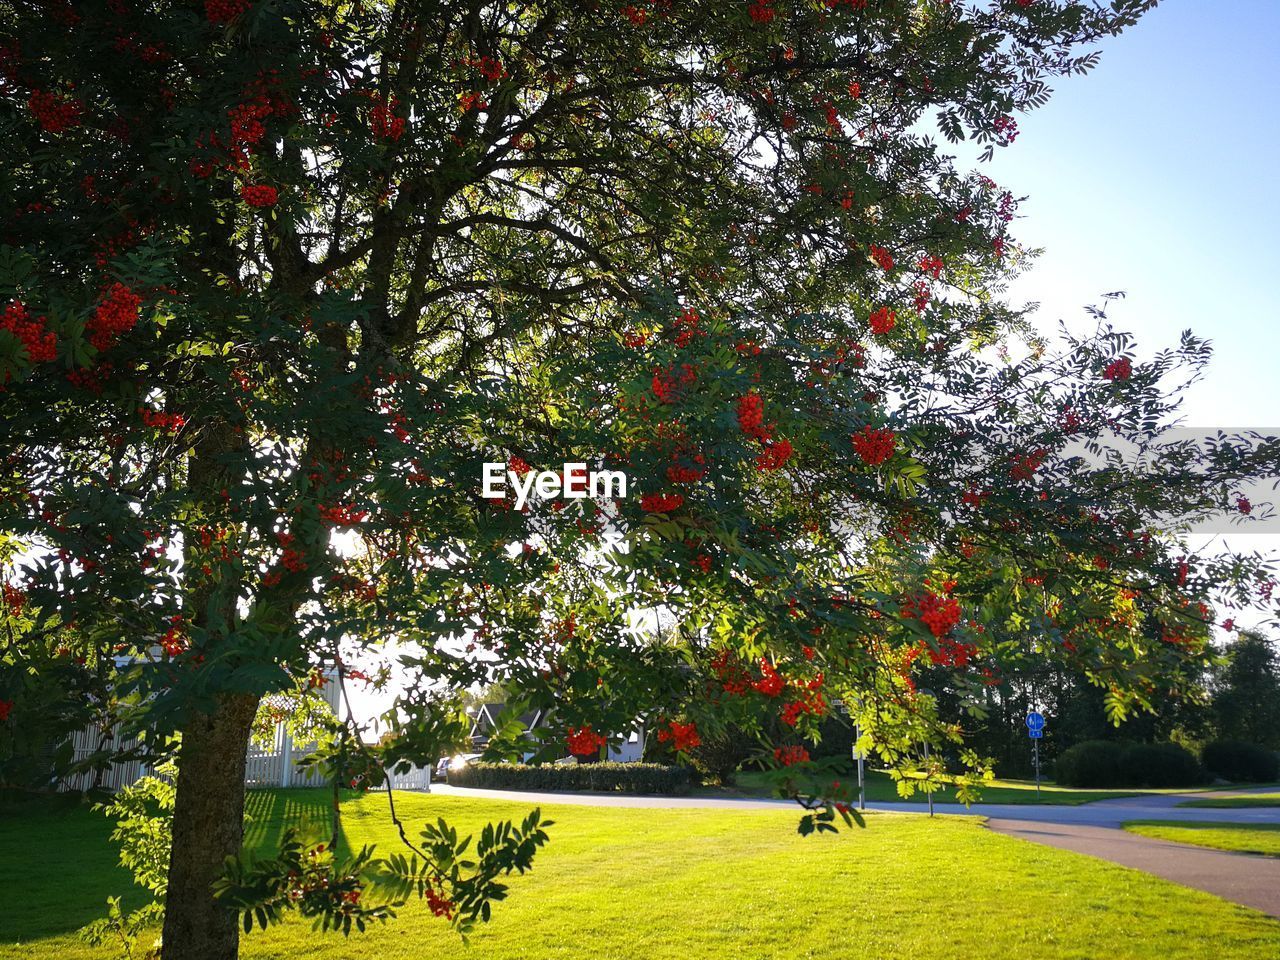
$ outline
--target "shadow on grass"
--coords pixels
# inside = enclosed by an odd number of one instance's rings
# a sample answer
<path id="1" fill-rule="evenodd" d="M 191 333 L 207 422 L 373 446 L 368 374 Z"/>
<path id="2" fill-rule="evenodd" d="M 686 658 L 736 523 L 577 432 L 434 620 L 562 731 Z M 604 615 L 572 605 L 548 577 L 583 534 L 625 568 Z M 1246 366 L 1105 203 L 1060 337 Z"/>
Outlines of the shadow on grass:
<path id="1" fill-rule="evenodd" d="M 16 797 L 0 795 L 0 860 L 12 885 L 10 896 L 0 897 L 0 946 L 38 940 L 74 932 L 105 914 L 107 897 L 121 895 L 125 909 L 138 909 L 151 898 L 118 863 L 118 846 L 109 839 L 115 823 L 76 796 Z M 252 790 L 247 793 L 245 848 L 260 856 L 272 856 L 287 826 L 295 826 L 305 840 L 327 841 L 331 835 L 331 793 L 320 789 Z M 344 836 L 339 835 L 340 851 L 347 848 Z"/>
<path id="2" fill-rule="evenodd" d="M 12 885 L 13 895 L 0 898 L 0 943 L 22 942 L 75 931 L 105 913 L 106 897 L 123 894 L 125 907 L 133 910 L 149 901 L 148 893 L 132 883 L 129 873 L 118 865 L 118 850 L 109 838 L 114 825 L 102 813 L 91 810 L 91 801 L 81 801 L 78 795 L 10 799 L 0 805 L 0 859 Z"/>
<path id="3" fill-rule="evenodd" d="M 286 829 L 293 828 L 305 842 L 328 842 L 332 835 L 332 792 L 321 788 L 299 788 L 295 789 L 257 789 L 248 791 L 246 798 L 244 848 L 250 852 L 267 858 L 275 853 Z M 339 851 L 345 849 L 345 839 L 339 829 Z"/>

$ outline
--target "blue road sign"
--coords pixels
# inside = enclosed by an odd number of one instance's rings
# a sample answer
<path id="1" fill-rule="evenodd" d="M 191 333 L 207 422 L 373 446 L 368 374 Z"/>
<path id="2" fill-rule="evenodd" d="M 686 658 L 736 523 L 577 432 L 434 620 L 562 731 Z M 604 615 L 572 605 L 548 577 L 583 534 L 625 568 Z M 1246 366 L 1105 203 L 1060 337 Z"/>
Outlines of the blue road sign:
<path id="1" fill-rule="evenodd" d="M 1039 739 L 1043 738 L 1043 728 L 1028 728 L 1028 734 L 1031 739 Z"/>
<path id="2" fill-rule="evenodd" d="M 1029 730 L 1037 732 L 1042 731 L 1045 725 L 1045 720 L 1043 714 L 1033 711 L 1027 714 L 1025 722 Z"/>

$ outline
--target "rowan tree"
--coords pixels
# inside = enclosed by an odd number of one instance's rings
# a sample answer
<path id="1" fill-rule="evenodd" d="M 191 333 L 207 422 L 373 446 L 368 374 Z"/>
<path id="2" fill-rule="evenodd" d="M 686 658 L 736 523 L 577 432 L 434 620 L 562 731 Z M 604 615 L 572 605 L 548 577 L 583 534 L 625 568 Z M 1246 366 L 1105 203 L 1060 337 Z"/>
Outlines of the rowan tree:
<path id="1" fill-rule="evenodd" d="M 963 739 L 913 683 L 914 664 L 942 665 L 975 710 L 984 686 L 1043 658 L 1072 661 L 1104 687 L 1116 716 L 1151 702 L 1182 661 L 1202 656 L 1214 601 L 1269 601 L 1270 573 L 1257 557 L 1196 562 L 1169 536 L 1169 521 L 1220 509 L 1235 486 L 1275 465 L 1275 440 L 1247 436 L 1153 453 L 1142 471 L 1104 451 L 1108 436 L 1150 443 L 1174 415 L 1181 385 L 1208 360 L 1208 343 L 1190 334 L 1145 363 L 1102 316 L 1094 336 L 1041 338 L 1001 291 L 1027 258 L 1010 232 L 1018 199 L 982 175 L 956 169 L 943 141 L 967 138 L 991 150 L 1014 142 L 1017 114 L 1047 100 L 1049 80 L 1090 69 L 1100 40 L 1134 23 L 1152 1 L 1004 0 L 991 4 L 865 0 L 502 5 L 221 0 L 185 3 L 115 1 L 0 5 L 4 169 L 0 171 L 4 532 L 24 545 L 7 585 L 23 623 L 4 643 L 7 738 L 39 719 L 27 691 L 50 658 L 106 674 L 110 713 L 154 761 L 173 755 L 178 771 L 163 930 L 165 958 L 234 958 L 239 931 L 293 909 L 349 932 L 415 895 L 463 929 L 487 917 L 505 872 L 527 869 L 546 835 L 537 817 L 487 830 L 464 871 L 449 827 L 428 825 L 409 860 L 289 842 L 271 859 L 223 861 L 241 854 L 245 747 L 262 697 L 306 689 L 332 668 L 341 682 L 386 683 L 392 656 L 414 677 L 386 718 L 395 735 L 369 748 L 351 720 L 313 760 L 337 786 L 379 787 L 389 765 L 431 762 L 459 733 L 459 703 L 440 691 L 497 682 L 556 717 L 540 756 L 595 745 L 644 715 L 682 749 L 731 727 L 759 733 L 758 753 L 808 808 L 800 828 L 820 831 L 847 814 L 847 794 L 804 745 L 839 696 L 886 763 L 906 765 L 916 744 Z M 626 471 L 626 498 L 538 499 L 524 510 L 479 496 L 482 462 L 526 469 L 577 461 Z"/>

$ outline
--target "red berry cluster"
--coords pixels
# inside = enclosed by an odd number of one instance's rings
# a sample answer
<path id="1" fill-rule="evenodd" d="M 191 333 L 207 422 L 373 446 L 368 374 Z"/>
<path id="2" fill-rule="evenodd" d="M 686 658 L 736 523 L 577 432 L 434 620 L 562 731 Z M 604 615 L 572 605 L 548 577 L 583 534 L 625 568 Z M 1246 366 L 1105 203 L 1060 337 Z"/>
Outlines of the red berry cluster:
<path id="1" fill-rule="evenodd" d="M 894 266 L 894 259 L 887 249 L 873 244 L 868 248 L 872 258 L 881 268 L 887 272 L 892 270 Z"/>
<path id="2" fill-rule="evenodd" d="M 684 309 L 675 322 L 676 330 L 675 342 L 678 347 L 686 347 L 696 337 L 706 335 L 703 331 L 699 329 L 701 318 L 697 310 L 691 307 Z"/>
<path id="3" fill-rule="evenodd" d="M 773 440 L 773 425 L 764 423 L 762 398 L 758 394 L 752 393 L 739 398 L 737 405 L 737 417 L 740 428 L 744 434 L 759 441 L 763 448 L 756 461 L 757 469 L 763 472 L 780 469 L 791 457 L 793 450 L 791 442 L 785 439 Z"/>
<path id="4" fill-rule="evenodd" d="M 787 463 L 793 452 L 792 444 L 789 440 L 782 439 L 775 441 L 763 443 L 763 450 L 757 457 L 756 461 L 758 470 L 765 472 L 778 470 Z"/>
<path id="5" fill-rule="evenodd" d="M 852 436 L 852 443 L 856 452 L 867 466 L 876 466 L 884 462 L 894 455 L 896 447 L 896 434 L 890 429 L 874 430 L 868 425 L 863 428 L 862 432 Z"/>
<path id="6" fill-rule="evenodd" d="M 1043 463 L 1048 451 L 1041 447 L 1028 454 L 1015 456 L 1013 465 L 1010 471 L 1012 477 L 1016 480 L 1030 480 Z"/>
<path id="7" fill-rule="evenodd" d="M 744 434 L 762 441 L 769 439 L 771 432 L 764 424 L 763 405 L 763 400 L 758 394 L 752 393 L 739 398 L 737 405 L 737 417 L 740 428 Z"/>
<path id="8" fill-rule="evenodd" d="M 48 91 L 36 90 L 32 94 L 28 102 L 29 109 L 43 130 L 52 133 L 59 133 L 79 126 L 84 107 L 79 100 L 60 96 Z"/>
<path id="9" fill-rule="evenodd" d="M 751 684 L 752 688 L 765 696 L 775 697 L 781 694 L 786 684 L 784 679 L 777 671 L 767 658 L 762 658 L 760 662 L 761 678 Z"/>
<path id="10" fill-rule="evenodd" d="M 1132 362 L 1126 357 L 1121 357 L 1108 364 L 1104 370 L 1103 374 L 1103 378 L 1110 381 L 1124 381 L 1129 379 L 1132 374 Z"/>
<path id="11" fill-rule="evenodd" d="M 603 745 L 607 742 L 607 738 L 593 731 L 589 724 L 579 728 L 569 727 L 567 731 L 566 742 L 570 753 L 575 756 L 591 756 L 596 754 Z"/>
<path id="12" fill-rule="evenodd" d="M 697 377 L 697 370 L 691 364 L 683 363 L 678 371 L 673 367 L 665 371 L 655 371 L 651 384 L 654 394 L 661 403 L 668 404 L 674 403 L 683 388 L 696 381 Z"/>
<path id="13" fill-rule="evenodd" d="M 280 566 L 290 573 L 299 573 L 307 570 L 308 566 L 302 554 L 292 546 L 296 539 L 293 535 L 286 532 L 277 532 L 276 538 L 283 551 L 280 562 Z M 283 577 L 279 567 L 268 572 L 263 578 L 264 584 L 269 587 L 277 585 Z"/>
<path id="14" fill-rule="evenodd" d="M 91 368 L 69 370 L 66 375 L 66 379 L 75 387 L 86 390 L 98 395 L 102 394 L 106 381 L 110 376 L 113 370 L 113 365 L 109 362 L 102 362 Z"/>
<path id="15" fill-rule="evenodd" d="M 249 0 L 206 0 L 204 5 L 206 17 L 210 23 L 219 24 L 229 23 L 242 14 L 249 6 Z"/>
<path id="16" fill-rule="evenodd" d="M 227 114 L 230 121 L 230 130 L 232 143 L 237 146 L 253 146 L 258 144 L 266 137 L 266 127 L 263 121 L 273 113 L 269 102 L 256 101 L 238 105 L 228 110 Z"/>
<path id="17" fill-rule="evenodd" d="M 429 882 L 425 889 L 424 894 L 428 907 L 434 916 L 452 920 L 455 908 L 455 904 L 450 900 L 444 897 L 442 891 L 438 892 Z"/>
<path id="18" fill-rule="evenodd" d="M 977 654 L 977 646 L 972 644 L 952 639 L 941 639 L 938 650 L 929 649 L 928 654 L 931 661 L 934 665 L 948 666 L 962 669 L 968 666 Z"/>
<path id="19" fill-rule="evenodd" d="M 742 663 L 727 650 L 721 650 L 714 655 L 709 665 L 725 692 L 736 695 L 744 695 L 750 687 L 750 677 Z"/>
<path id="20" fill-rule="evenodd" d="M 993 129 L 997 140 L 1001 145 L 1008 145 L 1015 141 L 1019 131 L 1015 120 L 1006 114 L 996 118 L 993 125 Z"/>
<path id="21" fill-rule="evenodd" d="M 799 698 L 784 705 L 781 714 L 782 721 L 789 726 L 795 726 L 802 714 L 809 714 L 820 717 L 826 715 L 828 708 L 828 704 L 823 694 L 816 689 L 823 683 L 822 675 L 809 682 L 807 689 L 802 690 Z"/>
<path id="22" fill-rule="evenodd" d="M 667 468 L 667 477 L 672 483 L 689 484 L 696 483 L 706 474 L 705 457 L 699 452 L 690 457 L 684 458 L 677 454 L 673 459 L 673 463 Z"/>
<path id="23" fill-rule="evenodd" d="M 278 199 L 278 192 L 276 188 L 268 185 L 254 185 L 246 184 L 240 188 L 240 195 L 247 205 L 257 208 L 265 208 L 274 206 Z"/>
<path id="24" fill-rule="evenodd" d="M 29 360 L 33 363 L 54 361 L 56 355 L 56 334 L 45 327 L 46 317 L 31 318 L 24 304 L 15 300 L 0 315 L 0 330 L 6 331 L 22 343 Z"/>
<path id="25" fill-rule="evenodd" d="M 138 321 L 138 310 L 143 298 L 124 285 L 116 281 L 106 292 L 105 296 L 86 325 L 89 341 L 98 351 L 105 351 L 115 344 L 121 336 L 134 328 Z"/>
<path id="26" fill-rule="evenodd" d="M 184 415 L 178 414 L 173 414 L 143 406 L 139 408 L 139 413 L 143 421 L 148 427 L 173 433 L 178 432 L 186 423 Z"/>
<path id="27" fill-rule="evenodd" d="M 395 112 L 399 107 L 399 101 L 393 96 L 388 104 L 384 101 L 376 103 L 370 110 L 369 118 L 370 128 L 374 136 L 379 139 L 391 142 L 398 141 L 404 133 L 406 122 L 405 118 Z"/>
<path id="28" fill-rule="evenodd" d="M 913 286 L 914 290 L 913 304 L 917 313 L 923 314 L 932 298 L 932 293 L 928 281 L 922 279 L 916 281 Z"/>
<path id="29" fill-rule="evenodd" d="M 13 700 L 0 700 L 0 722 L 7 721 L 14 705 Z"/>
<path id="30" fill-rule="evenodd" d="M 356 510 L 354 505 L 350 503 L 319 507 L 319 515 L 322 521 L 332 526 L 352 526 L 358 524 L 368 517 L 368 511 Z"/>
<path id="31" fill-rule="evenodd" d="M 806 748 L 796 745 L 775 748 L 774 753 L 775 760 L 783 766 L 791 766 L 800 763 L 806 763 L 810 761 L 810 756 Z"/>
<path id="32" fill-rule="evenodd" d="M 14 616 L 20 615 L 27 602 L 27 594 L 22 589 L 6 582 L 2 589 L 2 597 L 4 605 L 8 607 L 10 614 Z"/>
<path id="33" fill-rule="evenodd" d="M 691 722 L 682 724 L 672 720 L 666 727 L 659 730 L 657 739 L 661 742 L 671 742 L 677 751 L 687 751 L 702 745 L 695 723 Z"/>
<path id="34" fill-rule="evenodd" d="M 777 11 L 770 6 L 771 0 L 753 0 L 748 7 L 748 13 L 753 22 L 760 24 L 769 24 L 777 15 Z"/>
<path id="35" fill-rule="evenodd" d="M 170 626 L 160 640 L 160 645 L 166 654 L 171 657 L 176 657 L 185 651 L 188 646 L 188 640 L 185 631 L 185 621 L 182 615 L 174 615 L 170 621 Z"/>
<path id="36" fill-rule="evenodd" d="M 934 279 L 939 279 L 944 263 L 940 257 L 930 255 L 920 258 L 918 266 L 922 273 L 928 274 Z"/>
<path id="37" fill-rule="evenodd" d="M 909 598 L 903 603 L 900 614 L 903 619 L 919 619 L 928 627 L 935 637 L 942 637 L 949 633 L 960 620 L 961 612 L 958 601 L 947 595 L 926 591 L 916 598 Z"/>
<path id="38" fill-rule="evenodd" d="M 500 59 L 486 55 L 479 58 L 473 58 L 462 61 L 468 66 L 477 69 L 488 83 L 495 83 L 507 76 L 507 71 Z"/>
<path id="39" fill-rule="evenodd" d="M 885 335 L 892 331 L 896 325 L 896 315 L 894 311 L 886 307 L 881 307 L 870 315 L 869 322 L 872 333 L 876 335 Z"/>
<path id="40" fill-rule="evenodd" d="M 684 496 L 677 494 L 650 493 L 645 495 L 641 498 L 641 509 L 647 512 L 658 513 L 670 513 L 680 508 L 684 502 Z"/>

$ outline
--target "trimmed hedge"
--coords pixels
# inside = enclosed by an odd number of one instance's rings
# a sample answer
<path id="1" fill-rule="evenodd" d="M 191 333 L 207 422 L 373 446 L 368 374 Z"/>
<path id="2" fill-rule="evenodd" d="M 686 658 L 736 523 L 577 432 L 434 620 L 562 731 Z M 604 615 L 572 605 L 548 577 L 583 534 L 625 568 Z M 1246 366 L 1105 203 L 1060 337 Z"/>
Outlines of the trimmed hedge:
<path id="1" fill-rule="evenodd" d="M 1077 744 L 1060 754 L 1055 766 L 1055 779 L 1062 785 L 1081 788 L 1182 787 L 1203 784 L 1207 778 L 1196 756 L 1175 743 L 1132 743 L 1121 741 L 1091 740 Z"/>
<path id="2" fill-rule="evenodd" d="M 1091 740 L 1079 743 L 1064 751 L 1056 760 L 1054 775 L 1057 784 L 1073 787 L 1114 787 L 1120 785 L 1120 764 L 1125 744 L 1114 741 Z"/>
<path id="3" fill-rule="evenodd" d="M 1206 769 L 1217 776 L 1230 781 L 1269 782 L 1280 779 L 1280 755 L 1257 744 L 1241 741 L 1215 741 L 1205 745 L 1202 751 L 1202 762 Z"/>
<path id="4" fill-rule="evenodd" d="M 1122 756 L 1122 776 L 1126 781 L 1125 786 L 1132 784 L 1146 787 L 1159 788 L 1190 787 L 1203 784 L 1209 779 L 1196 756 L 1178 744 L 1170 743 L 1142 743 L 1127 746 Z"/>
<path id="5" fill-rule="evenodd" d="M 584 764 L 559 764 L 537 765 L 474 762 L 448 772 L 448 781 L 451 785 L 474 788 L 543 791 L 590 791 L 647 794 L 679 794 L 687 792 L 691 785 L 690 771 L 684 767 L 645 763 L 604 762 Z"/>

